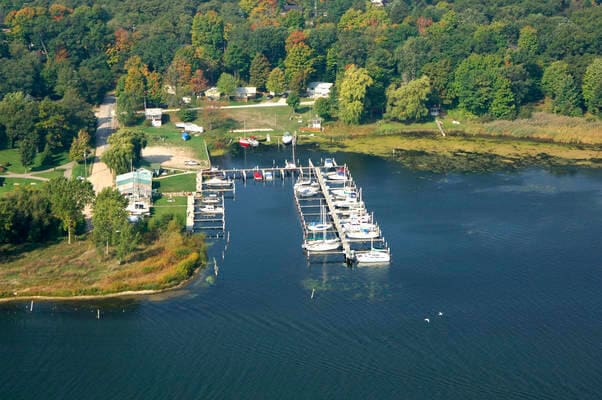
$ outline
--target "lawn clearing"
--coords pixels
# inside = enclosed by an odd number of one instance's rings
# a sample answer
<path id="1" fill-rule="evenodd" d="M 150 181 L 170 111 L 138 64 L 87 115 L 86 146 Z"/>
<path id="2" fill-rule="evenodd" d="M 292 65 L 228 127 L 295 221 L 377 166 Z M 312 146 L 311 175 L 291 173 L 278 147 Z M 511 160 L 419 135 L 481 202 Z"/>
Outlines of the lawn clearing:
<path id="1" fill-rule="evenodd" d="M 5 178 L 0 175 L 0 196 L 4 196 L 7 193 L 16 190 L 17 188 L 26 186 L 33 187 L 43 186 L 45 183 L 44 181 L 24 178 Z"/>
<path id="2" fill-rule="evenodd" d="M 183 173 L 175 175 L 164 177 L 156 178 L 153 182 L 159 186 L 157 188 L 160 193 L 171 192 L 194 192 L 196 189 L 196 173 Z"/>
<path id="3" fill-rule="evenodd" d="M 41 171 L 64 164 L 68 161 L 68 152 L 64 151 L 53 156 L 51 162 L 45 165 L 42 165 L 42 156 L 39 152 L 36 156 L 32 165 L 26 168 L 21 162 L 21 159 L 19 149 L 15 148 L 16 149 L 8 149 L 0 150 L 0 164 L 4 165 L 9 162 L 7 170 L 11 172 L 20 174 L 35 171 Z"/>

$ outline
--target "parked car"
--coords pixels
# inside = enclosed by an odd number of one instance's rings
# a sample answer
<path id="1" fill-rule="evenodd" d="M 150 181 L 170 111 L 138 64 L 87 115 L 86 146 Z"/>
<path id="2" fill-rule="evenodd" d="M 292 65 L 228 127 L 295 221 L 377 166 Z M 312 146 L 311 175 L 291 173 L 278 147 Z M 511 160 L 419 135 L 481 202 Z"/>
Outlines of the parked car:
<path id="1" fill-rule="evenodd" d="M 184 163 L 184 165 L 189 166 L 195 166 L 199 165 L 199 162 L 198 162 L 194 160 L 185 160 Z"/>
<path id="2" fill-rule="evenodd" d="M 273 99 L 273 96 L 272 95 L 268 95 L 267 94 L 266 99 L 269 100 Z"/>

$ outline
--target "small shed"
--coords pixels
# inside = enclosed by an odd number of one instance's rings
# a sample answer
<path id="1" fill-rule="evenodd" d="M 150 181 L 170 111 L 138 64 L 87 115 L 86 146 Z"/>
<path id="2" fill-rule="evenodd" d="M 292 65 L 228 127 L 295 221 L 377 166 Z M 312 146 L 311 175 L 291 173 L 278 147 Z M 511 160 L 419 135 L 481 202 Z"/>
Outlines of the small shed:
<path id="1" fill-rule="evenodd" d="M 251 98 L 256 98 L 257 96 L 257 88 L 255 87 L 238 87 L 236 88 L 235 97 L 237 98 L 247 100 Z"/>
<path id="2" fill-rule="evenodd" d="M 221 97 L 221 93 L 219 89 L 216 87 L 211 87 L 211 88 L 206 90 L 205 92 L 205 96 L 210 99 L 218 99 Z"/>
<path id="3" fill-rule="evenodd" d="M 185 132 L 183 132 L 181 136 L 182 140 L 187 141 L 188 139 L 189 141 L 191 137 L 189 133 Z"/>
<path id="4" fill-rule="evenodd" d="M 150 120 L 153 127 L 160 127 L 162 124 L 162 109 L 160 108 L 146 108 L 145 111 L 145 116 L 146 120 Z"/>

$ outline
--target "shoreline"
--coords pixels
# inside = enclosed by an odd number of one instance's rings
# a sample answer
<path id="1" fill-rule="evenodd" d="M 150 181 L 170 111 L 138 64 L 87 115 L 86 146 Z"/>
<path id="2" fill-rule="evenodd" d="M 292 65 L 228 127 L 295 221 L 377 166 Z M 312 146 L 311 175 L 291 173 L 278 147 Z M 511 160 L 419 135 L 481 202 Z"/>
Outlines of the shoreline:
<path id="1" fill-rule="evenodd" d="M 58 301 L 75 301 L 80 300 L 84 301 L 93 300 L 99 300 L 115 298 L 138 297 L 147 296 L 175 291 L 184 287 L 190 283 L 205 269 L 206 265 L 199 266 L 190 277 L 174 286 L 162 289 L 134 290 L 110 293 L 99 295 L 85 295 L 63 296 L 49 296 L 39 295 L 8 297 L 0 298 L 0 304 L 15 302 L 22 300 L 26 301 L 33 300 L 40 300 L 45 302 Z"/>

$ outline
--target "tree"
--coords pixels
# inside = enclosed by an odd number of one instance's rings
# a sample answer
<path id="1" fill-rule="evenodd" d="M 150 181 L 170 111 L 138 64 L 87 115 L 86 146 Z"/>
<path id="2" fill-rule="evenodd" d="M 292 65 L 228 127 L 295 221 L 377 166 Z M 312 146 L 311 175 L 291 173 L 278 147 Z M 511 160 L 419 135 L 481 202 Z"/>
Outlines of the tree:
<path id="1" fill-rule="evenodd" d="M 286 83 L 284 74 L 280 68 L 276 67 L 270 73 L 267 80 L 266 84 L 266 88 L 271 92 L 275 94 L 280 94 L 284 92 Z"/>
<path id="2" fill-rule="evenodd" d="M 502 78 L 498 80 L 497 87 L 490 108 L 490 114 L 494 117 L 500 119 L 513 119 L 516 115 L 516 107 L 514 95 L 511 89 L 509 80 Z"/>
<path id="3" fill-rule="evenodd" d="M 9 143 L 9 147 L 13 148 L 17 142 L 27 136 L 32 132 L 35 132 L 35 125 L 37 118 L 37 106 L 36 102 L 24 95 L 23 91 L 6 94 L 0 103 L 0 124 L 4 127 Z"/>
<path id="4" fill-rule="evenodd" d="M 88 132 L 84 129 L 80 129 L 77 138 L 74 138 L 72 144 L 70 148 L 69 155 L 70 160 L 80 163 L 91 154 L 91 150 L 90 143 L 91 138 Z"/>
<path id="5" fill-rule="evenodd" d="M 430 79 L 425 75 L 420 78 L 401 85 L 392 84 L 387 90 L 387 118 L 403 121 L 418 121 L 428 116 L 429 111 L 426 106 L 426 102 L 431 91 Z"/>
<path id="6" fill-rule="evenodd" d="M 19 150 L 21 163 L 25 166 L 29 166 L 32 165 L 35 158 L 36 152 L 36 148 L 35 143 L 31 136 L 26 136 L 19 144 Z"/>
<path id="7" fill-rule="evenodd" d="M 207 79 L 205 79 L 203 71 L 201 69 L 197 69 L 191 79 L 190 83 L 190 87 L 194 95 L 198 96 L 205 91 L 208 87 L 208 83 Z"/>
<path id="8" fill-rule="evenodd" d="M 478 55 L 472 54 L 466 59 L 456 68 L 454 77 L 453 88 L 455 94 L 458 98 L 460 107 L 470 112 L 478 115 L 482 115 L 488 112 L 494 97 L 497 86 L 497 81 L 501 78 L 500 69 L 500 62 L 499 58 L 493 55 Z"/>
<path id="9" fill-rule="evenodd" d="M 347 66 L 340 85 L 339 94 L 339 118 L 344 122 L 348 124 L 358 124 L 364 111 L 364 102 L 367 88 L 373 84 L 373 80 L 369 75 L 366 69 L 358 67 L 354 64 Z"/>
<path id="10" fill-rule="evenodd" d="M 292 46 L 287 52 L 287 55 L 284 61 L 286 79 L 289 81 L 295 76 L 299 74 L 302 78 L 303 85 L 305 85 L 307 78 L 315 71 L 314 66 L 315 61 L 312 49 L 304 43 L 302 42 Z"/>
<path id="11" fill-rule="evenodd" d="M 552 99 L 552 111 L 563 115 L 574 116 L 581 115 L 582 111 L 580 107 L 581 100 L 579 92 L 573 76 L 569 71 L 569 65 L 563 61 L 556 61 L 549 65 L 544 72 L 541 83 L 544 94 Z"/>
<path id="12" fill-rule="evenodd" d="M 219 90 L 227 96 L 234 96 L 238 83 L 236 78 L 232 75 L 228 73 L 222 73 L 219 78 L 216 86 Z"/>
<path id="13" fill-rule="evenodd" d="M 141 158 L 142 149 L 146 147 L 147 141 L 145 134 L 143 132 L 127 129 L 121 129 L 110 136 L 108 140 L 109 148 L 102 154 L 102 160 L 116 175 L 124 173 L 130 170 L 132 166 L 137 165 Z"/>
<path id="14" fill-rule="evenodd" d="M 99 252 L 105 251 L 108 256 L 109 246 L 116 246 L 117 250 L 117 254 L 120 260 L 124 259 L 135 247 L 137 243 L 137 236 L 131 231 L 133 230 L 129 223 L 126 208 L 128 202 L 126 198 L 120 194 L 118 190 L 111 188 L 104 188 L 97 196 L 93 205 L 93 209 L 92 223 L 94 227 L 92 235 L 93 240 Z"/>
<path id="15" fill-rule="evenodd" d="M 64 177 L 58 177 L 50 180 L 48 184 L 48 189 L 52 210 L 52 214 L 62 222 L 63 227 L 68 233 L 68 243 L 71 244 L 71 237 L 76 225 L 83 217 L 83 210 L 86 204 L 89 204 L 94 199 L 94 192 L 91 183 L 74 178 L 69 180 Z"/>
<path id="16" fill-rule="evenodd" d="M 224 119 L 222 108 L 224 104 L 218 101 L 205 101 L 202 106 L 202 118 L 204 123 L 208 126 L 208 130 L 212 130 L 218 123 Z"/>
<path id="17" fill-rule="evenodd" d="M 250 76 L 249 84 L 258 88 L 265 88 L 269 73 L 270 73 L 270 65 L 268 60 L 262 53 L 257 53 L 253 59 L 251 63 L 249 72 Z"/>
<path id="18" fill-rule="evenodd" d="M 296 110 L 300 104 L 300 99 L 298 94 L 294 92 L 290 93 L 286 101 L 287 103 L 294 113 Z"/>
<path id="19" fill-rule="evenodd" d="M 214 62 L 218 62 L 221 57 L 224 47 L 225 42 L 224 37 L 224 21 L 216 12 L 211 10 L 205 13 L 197 13 L 193 19 L 192 26 L 192 42 L 193 46 L 198 47 L 202 49 L 203 56 Z"/>
<path id="20" fill-rule="evenodd" d="M 331 118 L 331 105 L 329 99 L 325 98 L 319 98 L 315 100 L 313 108 L 314 112 L 320 117 L 326 120 Z"/>
<path id="21" fill-rule="evenodd" d="M 589 111 L 594 114 L 599 114 L 602 109 L 602 58 L 596 58 L 588 67 L 583 79 L 582 90 L 586 105 Z"/>

